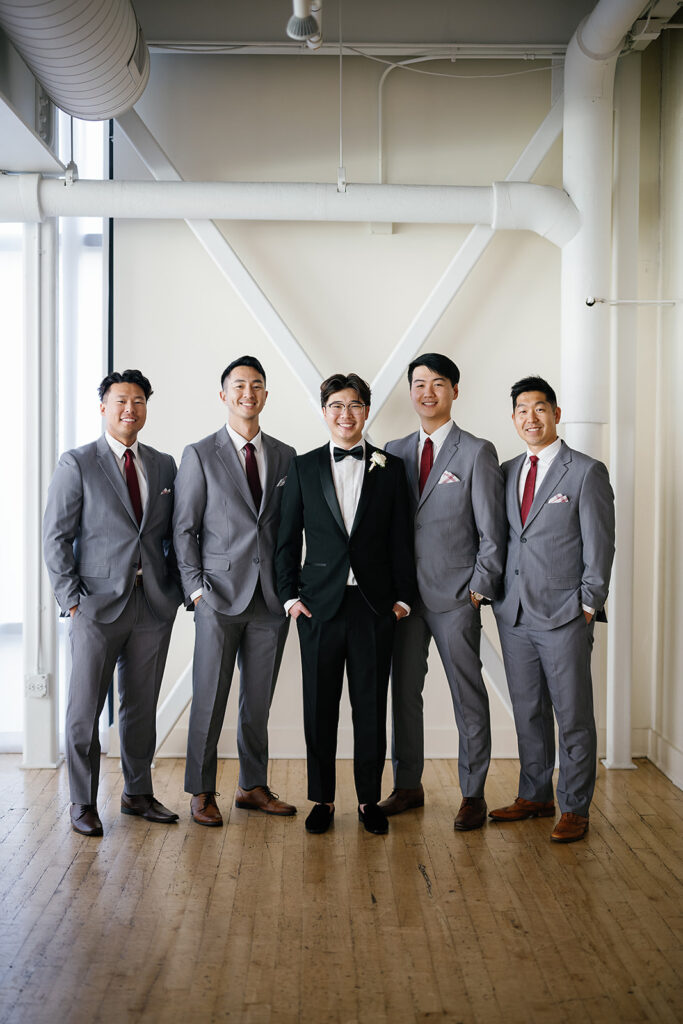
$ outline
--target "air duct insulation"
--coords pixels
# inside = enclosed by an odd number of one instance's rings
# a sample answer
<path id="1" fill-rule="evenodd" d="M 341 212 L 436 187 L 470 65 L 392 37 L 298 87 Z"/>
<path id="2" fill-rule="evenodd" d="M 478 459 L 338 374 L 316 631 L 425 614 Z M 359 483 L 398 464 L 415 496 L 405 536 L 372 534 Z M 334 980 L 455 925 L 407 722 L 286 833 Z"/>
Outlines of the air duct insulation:
<path id="1" fill-rule="evenodd" d="M 127 111 L 136 103 L 144 90 L 149 76 L 149 54 L 130 0 L 0 0 L 0 25 L 54 103 L 69 115 L 86 120 L 107 120 Z"/>

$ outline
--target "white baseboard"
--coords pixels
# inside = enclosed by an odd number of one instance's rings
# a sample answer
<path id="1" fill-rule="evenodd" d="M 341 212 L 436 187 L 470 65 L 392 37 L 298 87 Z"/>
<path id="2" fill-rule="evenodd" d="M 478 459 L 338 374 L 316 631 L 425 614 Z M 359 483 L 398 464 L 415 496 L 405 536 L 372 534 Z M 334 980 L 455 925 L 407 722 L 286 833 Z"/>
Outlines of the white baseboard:
<path id="1" fill-rule="evenodd" d="M 679 788 L 683 790 L 683 752 L 654 730 L 647 730 L 649 734 L 649 743 L 647 756 L 657 768 Z"/>

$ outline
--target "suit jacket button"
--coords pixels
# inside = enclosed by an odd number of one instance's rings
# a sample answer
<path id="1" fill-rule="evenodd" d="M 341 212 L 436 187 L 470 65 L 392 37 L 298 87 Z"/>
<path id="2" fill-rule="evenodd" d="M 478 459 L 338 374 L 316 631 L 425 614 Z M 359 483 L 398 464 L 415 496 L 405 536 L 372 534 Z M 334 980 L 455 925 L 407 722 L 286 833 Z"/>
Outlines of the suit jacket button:
<path id="1" fill-rule="evenodd" d="M 517 569 L 515 569 L 515 575 L 519 575 L 519 570 Z"/>
<path id="2" fill-rule="evenodd" d="M 259 559 L 258 557 L 254 557 L 253 559 L 253 563 L 255 564 L 259 564 Z"/>
<path id="3" fill-rule="evenodd" d="M 520 541 L 523 544 L 527 543 L 527 538 L 521 538 Z"/>

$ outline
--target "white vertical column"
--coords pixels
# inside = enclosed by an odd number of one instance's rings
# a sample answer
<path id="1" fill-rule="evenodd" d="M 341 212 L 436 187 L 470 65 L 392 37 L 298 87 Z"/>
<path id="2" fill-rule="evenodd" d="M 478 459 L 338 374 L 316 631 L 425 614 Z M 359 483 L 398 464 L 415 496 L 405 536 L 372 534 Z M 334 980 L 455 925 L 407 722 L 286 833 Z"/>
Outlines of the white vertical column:
<path id="1" fill-rule="evenodd" d="M 60 761 L 58 738 L 58 697 L 56 621 L 57 611 L 42 558 L 42 513 L 56 456 L 56 396 L 57 390 L 56 357 L 57 237 L 55 220 L 41 224 L 26 224 L 24 231 L 25 306 L 25 348 L 24 403 L 25 407 L 24 496 L 25 533 L 24 560 L 23 654 L 24 670 L 24 727 L 23 768 L 56 767 Z"/>
<path id="2" fill-rule="evenodd" d="M 615 495 L 616 523 L 616 554 L 610 591 L 607 661 L 607 728 L 605 765 L 609 768 L 635 768 L 631 758 L 631 711 L 634 557 L 635 430 L 637 347 L 637 306 L 613 306 L 610 427 L 610 473 Z M 613 217 L 613 259 L 612 292 L 615 297 L 635 299 L 638 293 L 638 239 L 641 55 L 633 52 L 618 63 L 615 81 L 615 123 Z"/>

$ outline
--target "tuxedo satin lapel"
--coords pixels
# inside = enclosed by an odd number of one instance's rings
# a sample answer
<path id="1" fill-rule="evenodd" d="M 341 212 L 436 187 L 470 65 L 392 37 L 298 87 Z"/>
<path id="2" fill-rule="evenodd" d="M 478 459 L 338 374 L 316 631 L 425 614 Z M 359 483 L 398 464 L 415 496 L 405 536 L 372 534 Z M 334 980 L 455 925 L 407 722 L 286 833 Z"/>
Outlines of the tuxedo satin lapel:
<path id="1" fill-rule="evenodd" d="M 254 515 L 257 515 L 245 471 L 233 444 L 225 428 L 221 428 L 216 434 L 216 452 L 219 459 L 225 468 L 245 502 Z"/>
<path id="2" fill-rule="evenodd" d="M 160 468 L 156 454 L 146 446 L 139 444 L 138 450 L 142 457 L 143 468 L 147 483 L 148 494 L 141 524 L 141 528 L 145 526 L 146 521 L 151 513 L 153 506 L 159 495 L 159 488 Z"/>
<path id="3" fill-rule="evenodd" d="M 330 452 L 329 445 L 325 445 L 323 448 L 319 449 L 319 471 L 321 484 L 324 497 L 332 515 L 337 524 L 345 536 L 348 536 L 336 494 L 332 474 L 330 462 Z"/>
<path id="4" fill-rule="evenodd" d="M 262 434 L 262 439 L 263 453 L 265 457 L 265 476 L 260 510 L 259 514 L 264 511 L 274 492 L 276 484 L 280 478 L 280 461 L 278 453 L 274 446 L 270 442 L 266 435 Z"/>
<path id="5" fill-rule="evenodd" d="M 122 503 L 137 528 L 137 519 L 135 515 L 126 482 L 118 467 L 115 457 L 103 434 L 97 441 L 97 457 L 98 465 L 107 478 L 117 496 Z"/>
<path id="6" fill-rule="evenodd" d="M 414 496 L 416 502 L 419 501 L 419 481 L 417 461 L 417 456 L 419 441 L 419 431 L 411 435 L 407 443 L 405 456 L 403 459 L 408 485 Z"/>
<path id="7" fill-rule="evenodd" d="M 454 424 L 442 446 L 434 463 L 417 506 L 422 505 L 437 484 L 441 476 L 459 447 L 461 433 L 459 428 Z"/>
<path id="8" fill-rule="evenodd" d="M 519 498 L 519 481 L 522 468 L 526 457 L 521 455 L 516 461 L 514 468 L 508 476 L 506 492 L 507 512 L 508 520 L 518 533 L 521 533 L 522 528 L 521 517 L 521 508 Z"/>
<path id="9" fill-rule="evenodd" d="M 351 530 L 351 535 L 353 535 L 370 503 L 376 484 L 374 477 L 386 470 L 376 465 L 372 472 L 370 470 L 370 459 L 373 452 L 377 450 L 366 442 L 365 470 L 362 487 Z"/>
<path id="10" fill-rule="evenodd" d="M 546 502 L 556 490 L 561 480 L 566 473 L 569 465 L 572 461 L 569 449 L 563 444 L 561 449 L 547 473 L 541 485 L 534 495 L 534 500 L 525 524 L 524 529 L 528 528 Z"/>

